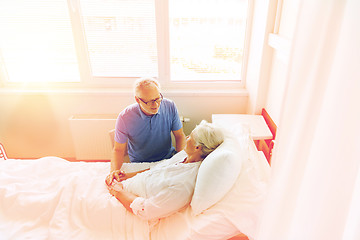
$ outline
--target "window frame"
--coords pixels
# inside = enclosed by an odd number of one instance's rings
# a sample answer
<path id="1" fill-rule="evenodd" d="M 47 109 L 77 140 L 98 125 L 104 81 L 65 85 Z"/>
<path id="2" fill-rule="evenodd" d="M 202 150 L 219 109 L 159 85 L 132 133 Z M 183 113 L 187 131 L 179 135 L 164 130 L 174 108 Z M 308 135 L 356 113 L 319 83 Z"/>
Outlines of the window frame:
<path id="1" fill-rule="evenodd" d="M 247 18 L 245 35 L 244 52 L 244 56 L 242 64 L 241 79 L 238 81 L 228 80 L 174 81 L 170 80 L 170 65 L 169 18 L 169 0 L 155 0 L 155 6 L 156 23 L 157 35 L 158 65 L 158 78 L 163 90 L 189 90 L 193 89 L 200 90 L 228 90 L 241 89 L 245 87 L 249 53 L 252 22 L 254 11 L 254 0 L 248 0 Z M 139 77 L 97 77 L 92 75 L 90 60 L 88 54 L 85 33 L 82 25 L 80 4 L 79 0 L 67 0 L 75 48 L 78 62 L 80 77 L 79 82 L 51 82 L 44 83 L 32 82 L 28 83 L 22 82 L 11 82 L 7 80 L 6 68 L 0 50 L 0 87 L 8 87 L 13 88 L 24 87 L 32 89 L 61 88 L 72 88 L 76 89 L 80 88 L 113 88 L 132 89 L 133 81 Z"/>

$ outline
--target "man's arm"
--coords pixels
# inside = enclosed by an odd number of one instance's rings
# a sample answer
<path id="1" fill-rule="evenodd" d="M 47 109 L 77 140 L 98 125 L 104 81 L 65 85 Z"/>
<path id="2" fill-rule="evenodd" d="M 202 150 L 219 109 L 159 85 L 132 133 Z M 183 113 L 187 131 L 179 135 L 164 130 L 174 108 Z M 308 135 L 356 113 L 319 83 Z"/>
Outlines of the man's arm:
<path id="1" fill-rule="evenodd" d="M 174 135 L 176 144 L 176 151 L 179 152 L 184 149 L 186 143 L 186 139 L 185 135 L 183 131 L 183 128 L 180 129 L 176 131 L 172 131 Z"/>
<path id="2" fill-rule="evenodd" d="M 110 174 L 106 177 L 105 181 L 107 185 L 110 185 L 115 177 L 118 181 L 122 173 L 119 171 L 124 161 L 124 157 L 127 150 L 127 143 L 123 143 L 123 144 L 115 142 L 114 141 L 114 146 L 112 152 L 111 161 L 111 165 Z"/>
<path id="3" fill-rule="evenodd" d="M 114 147 L 112 151 L 111 162 L 111 172 L 115 170 L 119 170 L 121 168 L 124 161 L 124 157 L 126 153 L 127 149 L 127 143 L 117 143 L 115 140 L 114 145 Z"/>

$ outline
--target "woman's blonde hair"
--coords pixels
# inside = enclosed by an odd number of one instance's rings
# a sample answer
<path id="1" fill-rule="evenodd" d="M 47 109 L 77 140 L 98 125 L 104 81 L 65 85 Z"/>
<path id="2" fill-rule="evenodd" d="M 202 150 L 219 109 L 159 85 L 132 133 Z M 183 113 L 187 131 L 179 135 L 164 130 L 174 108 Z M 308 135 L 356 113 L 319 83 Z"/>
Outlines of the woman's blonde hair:
<path id="1" fill-rule="evenodd" d="M 195 141 L 196 145 L 197 146 L 201 146 L 202 148 L 202 157 L 204 158 L 217 148 L 224 140 L 224 134 L 221 128 L 217 127 L 214 125 L 204 120 L 202 120 L 199 125 L 196 126 L 192 133 L 192 135 Z"/>

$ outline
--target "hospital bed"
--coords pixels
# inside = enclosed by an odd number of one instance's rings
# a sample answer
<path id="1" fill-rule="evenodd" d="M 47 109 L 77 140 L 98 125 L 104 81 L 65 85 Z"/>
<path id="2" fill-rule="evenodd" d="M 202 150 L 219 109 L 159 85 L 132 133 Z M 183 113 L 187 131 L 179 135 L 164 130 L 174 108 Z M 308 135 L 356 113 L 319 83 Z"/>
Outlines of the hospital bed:
<path id="1" fill-rule="evenodd" d="M 0 152 L 0 239 L 121 239 L 183 240 L 188 239 L 202 240 L 221 239 L 234 239 L 238 240 L 253 239 L 255 231 L 265 196 L 270 173 L 269 163 L 261 155 L 250 137 L 248 130 L 242 126 L 234 126 L 232 133 L 226 137 L 224 143 L 215 150 L 200 166 L 194 193 L 191 203 L 186 207 L 167 217 L 145 223 L 128 211 L 121 211 L 122 205 L 108 193 L 104 180 L 109 172 L 110 162 L 70 162 L 57 157 L 46 157 L 34 160 L 25 160 L 7 159 L 5 150 L 1 145 Z M 130 172 L 147 168 L 157 163 L 124 163 L 122 170 Z"/>

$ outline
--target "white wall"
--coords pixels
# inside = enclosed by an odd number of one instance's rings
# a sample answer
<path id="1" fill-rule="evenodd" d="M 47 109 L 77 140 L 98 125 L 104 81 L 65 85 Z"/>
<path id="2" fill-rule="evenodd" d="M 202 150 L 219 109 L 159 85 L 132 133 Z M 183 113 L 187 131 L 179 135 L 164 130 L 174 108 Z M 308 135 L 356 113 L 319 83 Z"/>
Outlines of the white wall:
<path id="1" fill-rule="evenodd" d="M 290 54 L 291 44 L 294 39 L 294 31 L 297 19 L 297 14 L 299 7 L 299 0 L 282 0 L 281 15 L 277 17 L 280 19 L 278 29 L 275 29 L 275 34 L 273 34 L 274 39 L 270 39 L 270 43 L 274 48 L 272 59 L 272 64 L 270 72 L 270 77 L 269 79 L 267 97 L 265 107 L 272 118 L 279 127 L 279 122 L 280 116 L 283 100 L 286 90 L 286 86 L 287 76 L 286 69 L 288 69 L 288 59 Z"/>
<path id="2" fill-rule="evenodd" d="M 268 34 L 272 32 L 274 27 L 274 21 L 276 12 L 277 0 L 255 0 L 253 3 L 254 13 L 252 21 L 252 26 L 248 67 L 246 74 L 246 88 L 249 93 L 249 99 L 247 109 L 247 114 L 260 114 L 262 109 L 265 105 L 268 88 L 269 79 L 269 75 L 271 67 L 272 48 L 267 44 L 268 40 Z"/>

